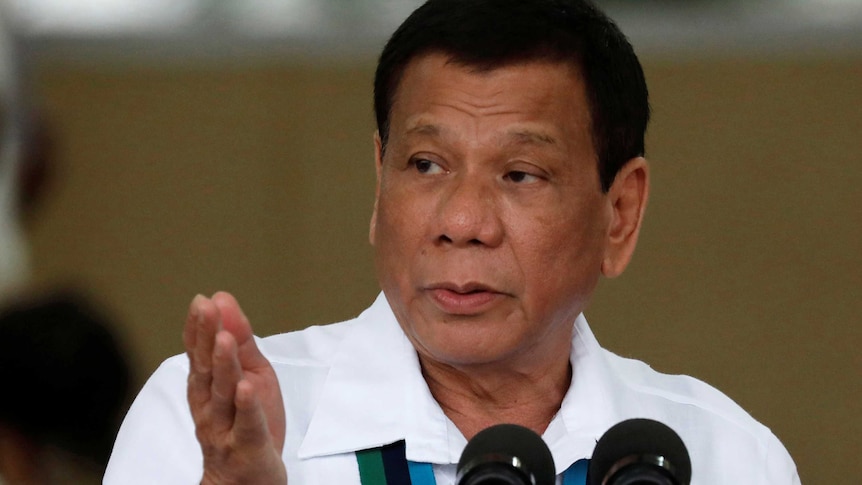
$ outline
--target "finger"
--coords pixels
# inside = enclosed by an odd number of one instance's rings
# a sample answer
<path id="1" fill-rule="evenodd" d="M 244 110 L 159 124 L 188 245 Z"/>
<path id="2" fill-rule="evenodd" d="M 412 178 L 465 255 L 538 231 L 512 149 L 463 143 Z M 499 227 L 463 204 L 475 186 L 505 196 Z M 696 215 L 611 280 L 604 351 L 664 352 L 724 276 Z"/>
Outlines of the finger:
<path id="1" fill-rule="evenodd" d="M 198 302 L 198 317 L 194 339 L 195 339 L 192 362 L 194 365 L 194 371 L 204 374 L 211 372 L 213 350 L 215 343 L 215 336 L 221 328 L 221 316 L 218 307 L 214 304 L 212 300 L 202 297 Z"/>
<path id="2" fill-rule="evenodd" d="M 224 292 L 218 292 L 213 295 L 212 300 L 213 304 L 217 307 L 222 317 L 223 328 L 233 334 L 239 347 L 247 340 L 252 338 L 252 330 L 249 322 L 236 299 L 230 293 Z"/>
<path id="3" fill-rule="evenodd" d="M 212 390 L 210 402 L 210 411 L 213 426 L 217 429 L 230 429 L 234 423 L 235 408 L 234 404 L 237 386 L 242 378 L 242 373 L 237 355 L 236 343 L 232 335 L 225 331 L 221 331 L 216 335 L 212 366 Z"/>
<path id="4" fill-rule="evenodd" d="M 268 367 L 269 363 L 259 350 L 254 340 L 251 325 L 236 299 L 230 294 L 226 292 L 219 292 L 213 295 L 213 303 L 218 307 L 222 320 L 223 328 L 231 333 L 236 340 L 241 364 L 243 368 L 253 368 Z"/>
<path id="5" fill-rule="evenodd" d="M 184 333 L 184 341 L 187 347 L 186 351 L 189 358 L 189 373 L 187 387 L 187 397 L 193 413 L 197 413 L 197 408 L 206 404 L 211 397 L 212 367 L 212 348 L 214 344 L 214 333 L 218 328 L 218 308 L 207 298 L 198 294 L 193 300 L 190 306 L 189 316 Z"/>
<path id="6" fill-rule="evenodd" d="M 265 446 L 270 438 L 266 416 L 260 401 L 251 382 L 247 380 L 241 380 L 236 387 L 235 406 L 236 411 L 233 430 L 234 438 L 237 444 L 257 448 Z"/>
<path id="7" fill-rule="evenodd" d="M 195 346 L 196 340 L 196 333 L 198 321 L 200 314 L 199 305 L 201 304 L 201 300 L 204 299 L 203 295 L 197 294 L 192 300 L 189 306 L 185 325 L 183 331 L 183 341 L 186 352 L 189 357 L 192 357 L 192 350 Z"/>

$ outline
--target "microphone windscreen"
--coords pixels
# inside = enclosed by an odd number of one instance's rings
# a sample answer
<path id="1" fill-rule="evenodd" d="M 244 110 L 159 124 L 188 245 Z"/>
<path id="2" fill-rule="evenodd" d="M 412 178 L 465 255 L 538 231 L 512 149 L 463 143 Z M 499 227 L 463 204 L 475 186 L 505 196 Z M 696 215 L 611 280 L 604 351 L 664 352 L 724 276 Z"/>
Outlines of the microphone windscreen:
<path id="1" fill-rule="evenodd" d="M 660 459 L 663 468 L 669 471 L 679 484 L 689 484 L 691 477 L 691 463 L 687 449 L 678 434 L 665 424 L 649 419 L 638 418 L 623 421 L 613 426 L 601 437 L 596 446 L 589 466 L 588 485 L 601 485 L 611 469 L 619 466 L 627 461 L 647 460 L 651 457 Z"/>
<path id="2" fill-rule="evenodd" d="M 457 468 L 457 485 L 477 485 L 483 483 L 501 483 L 547 485 L 555 485 L 555 470 L 554 461 L 549 449 L 541 437 L 530 429 L 515 424 L 500 424 L 484 429 L 473 437 L 466 446 L 460 458 Z M 508 480 L 509 476 L 521 478 Z"/>

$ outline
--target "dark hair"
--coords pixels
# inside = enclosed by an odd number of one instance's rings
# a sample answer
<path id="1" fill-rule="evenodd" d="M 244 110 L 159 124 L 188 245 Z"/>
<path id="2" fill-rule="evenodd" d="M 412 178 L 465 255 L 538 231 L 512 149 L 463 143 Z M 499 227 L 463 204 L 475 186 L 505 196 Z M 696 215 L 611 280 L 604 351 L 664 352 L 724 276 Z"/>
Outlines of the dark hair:
<path id="1" fill-rule="evenodd" d="M 39 444 L 55 446 L 101 469 L 105 468 L 131 389 L 131 370 L 117 339 L 112 332 L 111 322 L 81 295 L 73 291 L 58 291 L 50 294 L 33 296 L 7 304 L 0 311 L 0 377 L 5 395 L 0 402 L 0 423 L 13 427 Z"/>
<path id="2" fill-rule="evenodd" d="M 388 140 L 390 113 L 403 72 L 410 61 L 422 55 L 439 52 L 450 56 L 453 62 L 485 70 L 530 61 L 566 62 L 578 68 L 585 81 L 592 125 L 592 137 L 597 157 L 602 190 L 607 191 L 620 168 L 630 159 L 644 154 L 644 137 L 649 117 L 648 93 L 642 68 L 629 42 L 612 20 L 587 0 L 429 0 L 408 17 L 388 41 L 379 59 L 374 84 L 374 107 L 378 129 L 384 149 Z"/>

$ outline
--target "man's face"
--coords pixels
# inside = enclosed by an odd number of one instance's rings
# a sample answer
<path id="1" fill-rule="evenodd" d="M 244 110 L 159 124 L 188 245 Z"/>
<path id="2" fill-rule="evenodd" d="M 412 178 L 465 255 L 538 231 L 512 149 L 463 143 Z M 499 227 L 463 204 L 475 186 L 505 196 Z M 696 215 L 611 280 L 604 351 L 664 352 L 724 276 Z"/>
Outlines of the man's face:
<path id="1" fill-rule="evenodd" d="M 585 307 L 601 275 L 613 210 L 600 187 L 585 89 L 577 70 L 562 64 L 539 62 L 504 67 L 485 72 L 449 62 L 446 56 L 434 54 L 416 58 L 406 68 L 393 102 L 388 144 L 381 158 L 378 139 L 377 192 L 369 239 L 375 247 L 377 272 L 383 290 L 403 330 L 422 357 L 455 366 L 525 361 L 568 351 L 573 320 Z"/>

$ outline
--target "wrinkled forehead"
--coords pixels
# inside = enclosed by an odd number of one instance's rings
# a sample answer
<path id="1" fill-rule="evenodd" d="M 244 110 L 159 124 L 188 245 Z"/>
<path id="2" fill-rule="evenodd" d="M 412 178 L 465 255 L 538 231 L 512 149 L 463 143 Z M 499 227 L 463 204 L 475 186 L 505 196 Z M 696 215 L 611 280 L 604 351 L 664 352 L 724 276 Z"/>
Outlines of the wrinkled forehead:
<path id="1" fill-rule="evenodd" d="M 416 66 L 424 64 L 430 59 L 437 59 L 439 65 L 455 67 L 477 75 L 487 75 L 519 67 L 535 66 L 550 67 L 563 70 L 572 77 L 574 83 L 586 89 L 586 79 L 583 74 L 582 67 L 579 61 L 572 58 L 562 59 L 554 57 L 533 56 L 517 57 L 501 60 L 477 60 L 463 57 L 441 49 L 431 49 L 412 56 L 407 60 L 393 79 L 394 83 L 391 92 L 390 105 L 394 105 L 397 99 L 406 74 L 410 70 L 415 77 L 417 75 Z M 424 75 L 434 73 L 425 71 Z"/>

